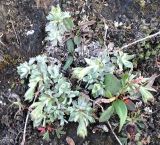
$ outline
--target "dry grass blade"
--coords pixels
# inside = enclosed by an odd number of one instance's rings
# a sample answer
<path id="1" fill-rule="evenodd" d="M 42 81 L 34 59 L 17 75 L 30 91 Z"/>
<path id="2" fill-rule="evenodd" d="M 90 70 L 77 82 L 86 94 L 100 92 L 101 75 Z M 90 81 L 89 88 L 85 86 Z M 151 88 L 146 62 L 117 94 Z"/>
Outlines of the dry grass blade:
<path id="1" fill-rule="evenodd" d="M 155 74 L 154 74 L 149 78 L 148 82 L 147 87 L 152 87 L 155 80 L 159 75 Z"/>

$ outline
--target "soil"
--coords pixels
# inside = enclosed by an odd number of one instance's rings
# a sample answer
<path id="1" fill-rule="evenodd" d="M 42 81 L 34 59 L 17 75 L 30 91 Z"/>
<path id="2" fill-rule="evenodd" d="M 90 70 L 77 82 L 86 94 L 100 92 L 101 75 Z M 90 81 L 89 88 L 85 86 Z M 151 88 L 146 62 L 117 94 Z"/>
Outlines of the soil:
<path id="1" fill-rule="evenodd" d="M 109 27 L 106 39 L 106 45 L 112 42 L 118 47 L 142 37 L 160 30 L 160 8 L 159 10 L 160 0 L 147 0 L 144 6 L 143 0 L 109 0 L 106 2 L 102 0 L 99 1 L 95 0 L 82 1 L 80 0 L 76 1 L 72 0 L 67 1 L 63 0 L 59 1 L 55 0 L 54 1 L 50 0 L 1 0 L 0 3 L 0 145 L 20 145 L 22 140 L 23 130 L 27 113 L 27 104 L 25 104 L 23 96 L 28 86 L 23 86 L 16 71 L 16 66 L 32 57 L 42 53 L 45 49 L 46 43 L 44 39 L 46 34 L 45 33 L 46 15 L 49 10 L 51 5 L 55 5 L 59 3 L 63 10 L 69 10 L 74 16 L 76 24 L 80 20 L 82 20 L 86 15 L 91 20 L 95 20 L 97 24 L 100 19 L 104 19 Z M 68 136 L 72 138 L 76 145 L 114 145 L 118 144 L 114 136 L 111 132 L 107 132 L 107 133 L 100 129 L 93 134 L 93 129 L 97 128 L 97 124 L 94 124 L 88 128 L 89 132 L 88 137 L 84 139 L 77 137 L 76 130 L 77 124 L 71 123 L 64 127 L 65 134 L 59 140 L 56 136 L 51 137 L 51 141 L 48 142 L 43 140 L 39 132 L 32 126 L 32 122 L 30 119 L 27 126 L 26 139 L 25 145 L 67 145 L 66 138 Z M 160 75 L 160 67 L 158 63 L 160 60 L 160 37 L 157 37 L 150 40 L 145 43 L 141 43 L 126 50 L 127 51 L 136 54 L 135 64 L 137 70 L 141 71 L 143 75 L 150 76 L 155 73 Z M 154 84 L 158 91 L 155 94 L 155 102 L 144 107 L 149 107 L 152 109 L 153 113 L 146 118 L 146 127 L 143 131 L 143 138 L 146 142 L 146 138 L 150 137 L 150 142 L 147 144 L 156 145 L 160 144 L 160 86 L 160 77 L 157 77 Z M 99 28 L 101 31 L 96 32 L 97 26 L 90 27 L 95 32 L 91 34 L 91 39 L 102 38 L 103 29 Z M 122 22 L 125 27 L 115 27 L 115 21 Z M 21 102 L 23 106 L 14 104 L 14 102 Z M 80 63 L 75 60 L 75 65 Z"/>

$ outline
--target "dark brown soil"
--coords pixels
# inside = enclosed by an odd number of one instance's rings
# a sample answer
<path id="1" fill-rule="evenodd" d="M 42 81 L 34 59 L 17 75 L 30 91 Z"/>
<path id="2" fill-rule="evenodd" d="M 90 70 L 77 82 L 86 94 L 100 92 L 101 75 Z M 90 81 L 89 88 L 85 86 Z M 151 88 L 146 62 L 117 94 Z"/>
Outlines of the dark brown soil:
<path id="1" fill-rule="evenodd" d="M 26 86 L 22 85 L 16 71 L 16 66 L 30 57 L 37 55 L 44 51 L 45 43 L 44 39 L 45 37 L 45 31 L 46 17 L 50 5 L 58 3 L 58 1 L 45 0 L 1 0 L 0 3 L 0 145 L 20 145 L 22 138 L 27 111 L 27 106 L 24 101 L 23 95 L 26 90 Z M 70 0 L 66 1 L 61 0 L 59 3 L 64 10 L 68 10 L 72 12 L 79 11 L 79 15 L 74 15 L 76 21 L 82 18 L 83 14 L 89 16 L 89 19 L 98 21 L 99 19 L 104 18 L 109 26 L 106 44 L 113 41 L 117 46 L 121 46 L 125 43 L 128 43 L 149 34 L 159 31 L 160 27 L 160 0 L 151 0 L 147 1 L 144 7 L 142 5 L 139 0 L 108 0 L 107 2 L 94 0 L 88 0 L 85 4 L 82 0 L 74 1 Z M 76 145 L 114 145 L 118 144 L 115 138 L 111 132 L 106 133 L 100 129 L 94 133 L 91 131 L 96 127 L 97 123 L 88 128 L 89 132 L 88 137 L 84 139 L 77 137 L 76 132 L 76 124 L 71 124 L 71 123 L 64 127 L 65 134 L 59 139 L 56 137 L 51 137 L 51 141 L 47 142 L 43 140 L 39 132 L 31 126 L 33 121 L 29 120 L 26 135 L 26 145 L 67 145 L 66 138 L 68 136 L 74 140 Z M 160 37 L 157 37 L 143 44 L 137 45 L 125 51 L 137 54 L 137 58 L 134 63 L 138 64 L 136 70 L 140 70 L 145 76 L 149 76 L 155 73 L 160 74 L 160 68 L 157 64 L 160 60 L 159 54 L 160 52 Z M 151 140 L 149 144 L 156 145 L 160 144 L 160 95 L 159 91 L 155 95 L 156 100 L 154 104 L 149 104 L 153 112 L 153 114 L 146 119 L 147 128 L 143 130 L 144 134 L 143 138 L 150 136 Z M 114 29 L 114 21 L 123 22 L 126 27 Z M 155 82 L 155 87 L 160 91 L 160 77 L 158 77 Z M 23 108 L 18 108 L 18 106 L 12 103 L 18 101 L 22 102 Z M 100 33 L 93 35 L 94 40 L 95 39 L 103 34 Z M 157 52 L 148 56 L 148 51 L 151 52 L 154 50 Z M 33 34 L 27 35 L 28 32 L 34 32 Z M 139 54 L 143 54 L 143 56 L 139 58 Z M 81 12 L 83 8 L 86 12 Z"/>

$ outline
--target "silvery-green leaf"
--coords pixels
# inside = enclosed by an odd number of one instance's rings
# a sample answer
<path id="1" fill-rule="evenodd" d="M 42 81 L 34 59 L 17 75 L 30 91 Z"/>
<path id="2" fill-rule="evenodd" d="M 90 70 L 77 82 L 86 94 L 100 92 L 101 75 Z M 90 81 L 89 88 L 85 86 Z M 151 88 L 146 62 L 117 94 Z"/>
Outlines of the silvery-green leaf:
<path id="1" fill-rule="evenodd" d="M 133 69 L 133 65 L 132 62 L 128 61 L 134 58 L 134 55 L 128 55 L 127 53 L 119 52 L 119 55 L 117 55 L 117 63 L 119 66 L 120 70 L 123 70 L 123 65 L 128 68 L 129 68 Z"/>
<path id="2" fill-rule="evenodd" d="M 146 103 L 149 101 L 153 101 L 154 99 L 153 95 L 147 90 L 147 88 L 141 86 L 140 88 L 140 92 L 142 96 L 142 98 L 145 104 Z"/>
<path id="3" fill-rule="evenodd" d="M 51 22 L 47 24 L 45 28 L 46 31 L 49 32 L 52 30 L 53 32 L 56 31 L 54 32 L 58 31 L 58 28 L 56 23 L 53 23 Z"/>
<path id="4" fill-rule="evenodd" d="M 50 140 L 49 133 L 47 130 L 43 135 L 43 139 L 49 141 Z"/>
<path id="5" fill-rule="evenodd" d="M 42 102 L 36 102 L 34 103 L 33 103 L 31 107 L 35 107 L 31 113 L 31 118 L 33 121 L 40 120 L 38 122 L 43 120 L 44 116 L 43 112 L 43 108 L 45 104 Z M 36 125 L 37 125 L 37 124 L 36 123 Z"/>
<path id="6" fill-rule="evenodd" d="M 129 68 L 133 68 L 133 63 L 129 61 L 125 60 L 123 60 L 123 63 L 125 67 Z"/>
<path id="7" fill-rule="evenodd" d="M 77 131 L 77 134 L 82 137 L 85 137 L 87 134 L 87 129 L 86 129 L 89 123 L 91 123 L 95 122 L 95 121 L 92 115 L 93 111 L 91 107 L 91 105 L 87 99 L 86 97 L 82 96 L 81 95 L 78 99 L 78 103 L 77 101 L 72 102 L 73 106 L 73 108 L 70 107 L 69 109 L 70 113 L 69 121 L 71 121 L 78 122 L 79 124 Z"/>
<path id="8" fill-rule="evenodd" d="M 36 83 L 32 84 L 32 85 L 27 91 L 24 96 L 25 98 L 25 100 L 27 100 L 31 102 L 33 100 L 34 96 L 35 89 L 37 85 L 37 83 Z"/>
<path id="9" fill-rule="evenodd" d="M 83 77 L 89 73 L 93 67 L 91 66 L 84 68 L 79 68 L 81 67 L 74 68 L 73 73 L 73 75 L 79 79 L 79 80 L 83 79 Z"/>
<path id="10" fill-rule="evenodd" d="M 58 24 L 58 30 L 61 37 L 63 37 L 64 34 L 67 30 L 64 24 L 63 23 L 59 23 L 61 24 Z"/>
<path id="11" fill-rule="evenodd" d="M 39 81 L 42 81 L 41 73 L 36 69 L 35 69 L 31 71 L 31 74 L 28 86 L 29 86 L 29 88 L 25 94 L 24 98 L 25 96 L 25 100 L 32 101 L 34 97 L 34 95 L 35 89 Z"/>
<path id="12" fill-rule="evenodd" d="M 52 5 L 51 10 L 48 16 L 47 17 L 48 20 L 52 20 L 53 22 L 53 20 L 58 22 L 60 20 L 61 16 L 61 10 L 59 6 L 55 7 L 53 6 Z"/>
<path id="13" fill-rule="evenodd" d="M 89 58 L 84 58 L 86 62 L 89 66 L 92 66 L 97 65 L 96 62 L 96 60 L 88 59 Z"/>
<path id="14" fill-rule="evenodd" d="M 104 89 L 102 85 L 100 84 L 95 83 L 93 86 L 92 90 L 92 94 L 96 97 L 99 97 L 97 96 L 102 95 L 103 97 L 104 93 Z"/>
<path id="15" fill-rule="evenodd" d="M 57 46 L 58 41 L 56 40 L 52 40 L 51 44 L 53 45 L 51 46 Z"/>
<path id="16" fill-rule="evenodd" d="M 22 63 L 24 64 L 19 64 L 21 65 L 17 67 L 17 71 L 20 76 L 21 79 L 29 77 L 28 76 L 29 73 L 30 75 L 30 67 L 27 62 Z"/>
<path id="17" fill-rule="evenodd" d="M 52 66 L 48 66 L 48 71 L 50 75 L 50 77 L 54 79 L 58 78 L 60 72 L 59 71 L 59 66 L 54 65 L 56 66 L 50 65 Z"/>
<path id="18" fill-rule="evenodd" d="M 70 18 L 71 17 L 69 13 L 70 12 L 63 12 L 62 16 L 63 14 L 63 19 L 68 18 Z"/>
<path id="19" fill-rule="evenodd" d="M 49 21 L 46 26 L 45 30 L 46 30 L 47 33 L 48 31 L 48 35 L 46 39 L 47 40 L 51 41 L 52 45 L 55 46 L 56 46 L 58 42 L 61 43 L 62 43 L 64 33 L 73 28 L 73 22 L 71 18 L 70 19 L 70 14 L 67 12 L 62 12 L 59 6 L 55 7 L 52 7 L 50 12 L 48 16 L 47 17 L 47 18 Z"/>
<path id="20" fill-rule="evenodd" d="M 29 65 L 33 65 L 36 59 L 37 58 L 30 58 L 30 59 L 28 63 Z"/>
<path id="21" fill-rule="evenodd" d="M 33 126 L 36 127 L 40 126 L 43 120 L 43 117 L 39 118 L 38 118 L 34 120 L 33 121 Z"/>
<path id="22" fill-rule="evenodd" d="M 157 90 L 152 87 L 148 86 L 148 84 L 144 87 L 149 91 L 157 92 Z"/>
<path id="23" fill-rule="evenodd" d="M 79 36 L 75 36 L 74 38 L 74 42 L 77 46 L 78 45 L 81 43 L 81 37 Z"/>
<path id="24" fill-rule="evenodd" d="M 87 129 L 84 121 L 82 119 L 79 123 L 77 130 L 77 135 L 83 138 L 85 138 L 87 135 Z"/>

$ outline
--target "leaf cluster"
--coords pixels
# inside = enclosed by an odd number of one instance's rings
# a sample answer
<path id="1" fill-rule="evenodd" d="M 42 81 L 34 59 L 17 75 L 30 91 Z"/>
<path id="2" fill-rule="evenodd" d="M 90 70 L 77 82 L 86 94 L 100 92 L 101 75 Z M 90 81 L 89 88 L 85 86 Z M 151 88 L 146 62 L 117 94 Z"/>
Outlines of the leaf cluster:
<path id="1" fill-rule="evenodd" d="M 46 40 L 49 40 L 53 46 L 57 46 L 59 44 L 57 43 L 62 43 L 65 32 L 69 32 L 74 26 L 73 21 L 69 13 L 70 12 L 62 12 L 59 6 L 56 7 L 52 6 L 51 10 L 48 16 L 47 17 L 48 23 L 46 25 L 46 29 L 45 27 L 47 34 L 48 32 L 48 37 L 47 35 Z"/>
<path id="2" fill-rule="evenodd" d="M 132 62 L 130 61 L 133 57 L 133 55 L 128 55 L 128 54 L 121 51 L 113 53 L 108 52 L 104 51 L 103 55 L 89 59 L 85 58 L 87 65 L 86 67 L 78 67 L 73 69 L 73 76 L 84 82 L 86 82 L 86 88 L 91 91 L 92 95 L 95 97 L 99 97 L 97 102 L 95 103 L 111 103 L 111 105 L 104 111 L 102 113 L 99 120 L 100 122 L 104 122 L 109 120 L 110 118 L 114 113 L 118 115 L 120 119 L 120 123 L 119 130 L 120 131 L 125 123 L 127 118 L 127 114 L 128 110 L 132 111 L 135 110 L 135 106 L 133 102 L 130 100 L 135 100 L 139 98 L 140 97 L 141 97 L 145 104 L 146 103 L 153 100 L 153 95 L 149 92 L 152 91 L 156 91 L 149 84 L 149 78 L 144 78 L 141 76 L 137 77 L 137 76 L 132 74 L 133 66 Z M 129 99 L 125 102 L 126 98 Z M 129 70 L 125 69 L 128 68 Z"/>
<path id="3" fill-rule="evenodd" d="M 34 58 L 32 58 L 27 62 L 20 64 L 17 69 L 21 79 L 29 79 L 29 82 L 28 87 L 29 87 L 24 96 L 26 101 L 32 102 L 32 105 L 30 107 L 32 111 L 31 112 L 31 117 L 33 121 L 34 127 L 43 126 L 45 127 L 48 124 L 50 124 L 58 120 L 59 121 L 61 126 L 62 126 L 66 123 L 68 123 L 67 116 L 70 116 L 69 121 L 79 122 L 79 128 L 78 126 L 77 134 L 83 137 L 87 136 L 87 128 L 88 124 L 94 122 L 94 118 L 92 116 L 93 108 L 92 110 L 91 105 L 82 95 L 81 97 L 79 91 L 75 91 L 71 89 L 72 86 L 70 82 L 64 77 L 62 73 L 60 73 L 60 66 L 61 66 L 57 60 L 50 60 L 47 56 L 43 55 L 42 56 L 38 56 Z M 78 97 L 78 101 L 76 103 L 76 97 Z M 75 99 L 75 101 L 72 100 Z"/>

